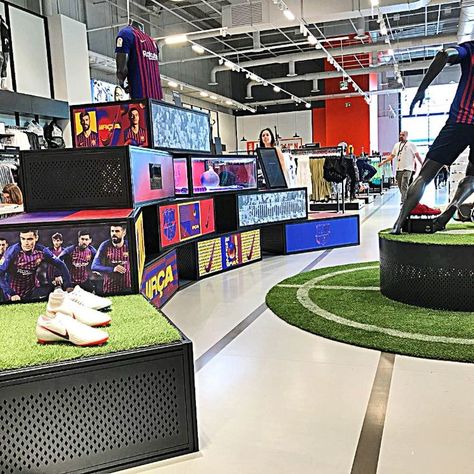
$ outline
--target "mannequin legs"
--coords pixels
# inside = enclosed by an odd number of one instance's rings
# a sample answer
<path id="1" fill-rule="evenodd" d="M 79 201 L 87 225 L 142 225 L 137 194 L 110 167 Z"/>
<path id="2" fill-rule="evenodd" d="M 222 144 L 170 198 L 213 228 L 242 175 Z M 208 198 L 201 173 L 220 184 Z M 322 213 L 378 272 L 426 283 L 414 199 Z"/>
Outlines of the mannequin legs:
<path id="1" fill-rule="evenodd" d="M 411 211 L 419 202 L 424 193 L 427 185 L 435 178 L 437 174 L 444 165 L 435 161 L 428 159 L 424 163 L 418 177 L 414 181 L 408 190 L 406 198 L 404 202 L 397 220 L 394 225 L 391 232 L 393 234 L 400 234 L 402 231 L 402 227 L 404 222 L 409 215 Z"/>
<path id="2" fill-rule="evenodd" d="M 466 172 L 466 177 L 459 182 L 455 195 L 444 212 L 435 219 L 435 230 L 441 230 L 445 229 L 446 225 L 453 216 L 459 207 L 474 191 L 474 165 L 470 162 L 468 165 Z"/>

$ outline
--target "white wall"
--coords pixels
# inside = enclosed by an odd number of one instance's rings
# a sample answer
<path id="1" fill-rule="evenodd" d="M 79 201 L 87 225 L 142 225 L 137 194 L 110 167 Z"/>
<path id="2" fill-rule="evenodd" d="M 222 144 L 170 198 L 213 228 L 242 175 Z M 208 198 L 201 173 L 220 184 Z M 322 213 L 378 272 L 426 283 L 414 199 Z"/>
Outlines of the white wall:
<path id="1" fill-rule="evenodd" d="M 44 22 L 43 19 L 35 16 L 11 6 L 9 10 L 10 16 L 10 25 L 12 41 L 12 47 L 15 64 L 15 74 L 17 86 L 17 92 L 50 98 L 51 96 L 45 32 Z"/>
<path id="2" fill-rule="evenodd" d="M 238 149 L 236 135 L 236 117 L 233 115 L 219 112 L 219 127 L 220 135 L 222 143 L 226 145 L 226 150 L 229 152 L 235 151 Z"/>
<path id="3" fill-rule="evenodd" d="M 237 118 L 237 137 L 239 146 L 242 150 L 246 149 L 245 143 L 239 141 L 244 137 L 249 141 L 258 140 L 260 131 L 265 128 L 271 128 L 273 132 L 276 125 L 277 131 L 281 138 L 292 138 L 296 131 L 303 140 L 303 144 L 312 142 L 312 114 L 311 110 L 295 112 L 285 112 L 273 114 L 266 114 L 246 116 Z"/>

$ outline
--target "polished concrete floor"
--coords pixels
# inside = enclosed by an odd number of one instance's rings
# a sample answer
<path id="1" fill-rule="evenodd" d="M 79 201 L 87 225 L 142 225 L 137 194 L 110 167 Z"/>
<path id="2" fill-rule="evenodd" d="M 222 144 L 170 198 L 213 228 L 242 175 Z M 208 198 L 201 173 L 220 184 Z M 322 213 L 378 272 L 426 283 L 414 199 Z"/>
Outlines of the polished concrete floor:
<path id="1" fill-rule="evenodd" d="M 165 306 L 165 312 L 195 344 L 197 401 L 200 449 L 198 453 L 124 471 L 129 473 L 198 474 L 229 473 L 248 474 L 365 473 L 396 474 L 421 473 L 474 473 L 474 365 L 427 360 L 395 356 L 386 384 L 377 385 L 381 353 L 331 341 L 299 330 L 282 321 L 263 305 L 266 293 L 277 282 L 304 269 L 378 259 L 377 231 L 392 224 L 399 209 L 397 191 L 392 191 L 362 210 L 361 246 L 357 247 L 287 256 L 272 257 L 252 265 L 204 280 L 179 293 Z M 445 193 L 436 194 L 432 189 L 426 202 L 445 199 Z M 381 433 L 378 441 L 362 435 L 367 427 L 369 433 Z M 379 413 L 379 419 L 371 420 L 371 410 Z M 359 447 L 365 442 L 365 451 Z"/>

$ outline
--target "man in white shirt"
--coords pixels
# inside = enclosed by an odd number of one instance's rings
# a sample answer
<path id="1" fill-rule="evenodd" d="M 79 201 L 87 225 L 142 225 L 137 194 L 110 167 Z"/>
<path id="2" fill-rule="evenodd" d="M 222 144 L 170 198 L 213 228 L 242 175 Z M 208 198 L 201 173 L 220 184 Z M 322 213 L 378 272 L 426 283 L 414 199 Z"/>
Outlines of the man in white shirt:
<path id="1" fill-rule="evenodd" d="M 415 159 L 417 159 L 421 166 L 423 162 L 419 154 L 415 145 L 407 140 L 408 135 L 408 131 L 401 131 L 399 137 L 399 142 L 394 147 L 389 157 L 379 163 L 379 167 L 395 159 L 396 159 L 396 181 L 401 194 L 401 203 L 403 206 L 412 175 L 415 170 Z"/>

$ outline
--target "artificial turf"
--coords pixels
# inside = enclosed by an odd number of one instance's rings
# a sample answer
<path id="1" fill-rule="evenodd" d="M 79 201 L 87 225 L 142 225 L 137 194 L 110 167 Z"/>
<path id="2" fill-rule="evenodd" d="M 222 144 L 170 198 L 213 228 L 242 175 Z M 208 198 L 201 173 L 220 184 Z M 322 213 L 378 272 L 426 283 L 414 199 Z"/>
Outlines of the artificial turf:
<path id="1" fill-rule="evenodd" d="M 446 245 L 474 245 L 474 224 L 470 223 L 468 224 L 449 224 L 446 229 L 446 231 L 441 231 L 431 234 L 414 234 L 406 233 L 395 235 L 390 234 L 390 229 L 387 229 L 380 231 L 379 236 L 387 240 L 397 241 L 410 243 Z M 463 230 L 471 231 L 471 233 L 448 233 L 451 231 L 465 231 Z"/>
<path id="2" fill-rule="evenodd" d="M 440 311 L 412 306 L 393 301 L 383 296 L 379 291 L 367 290 L 344 290 L 311 288 L 309 292 L 310 299 L 323 309 L 348 320 L 409 333 L 470 339 L 474 339 L 474 313 Z M 277 286 L 271 289 L 266 298 L 267 304 L 274 313 L 292 325 L 327 338 L 359 346 L 390 352 L 419 357 L 474 362 L 474 345 L 414 340 L 404 337 L 398 337 L 352 327 L 328 320 L 311 312 L 298 301 L 296 295 L 298 288 Z M 379 286 L 379 271 L 378 262 L 367 263 L 326 268 L 304 273 L 283 281 L 281 284 L 300 285 L 318 276 L 340 270 L 355 268 L 371 265 L 373 269 L 338 275 L 320 282 L 317 286 L 355 286 L 362 287 Z"/>
<path id="3" fill-rule="evenodd" d="M 181 340 L 181 336 L 178 330 L 160 313 L 140 295 L 110 297 L 113 302 L 110 313 L 112 320 L 111 325 L 105 329 L 109 335 L 109 340 L 105 345 L 98 347 L 77 347 L 67 343 L 59 343 L 43 345 L 37 343 L 35 332 L 36 321 L 39 315 L 45 311 L 46 303 L 0 305 L 0 370 L 4 370 L 51 363 L 84 357 L 93 356 L 124 350 L 154 345 L 174 343 Z"/>

